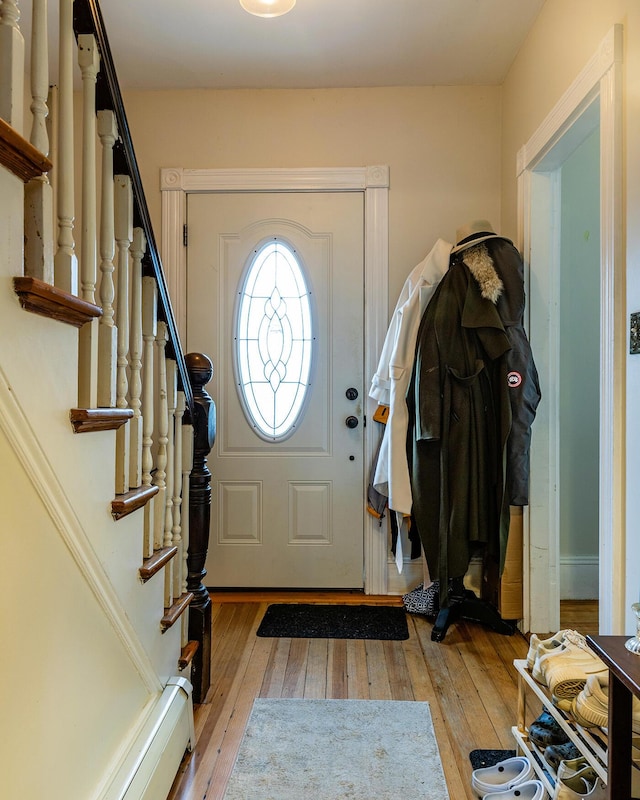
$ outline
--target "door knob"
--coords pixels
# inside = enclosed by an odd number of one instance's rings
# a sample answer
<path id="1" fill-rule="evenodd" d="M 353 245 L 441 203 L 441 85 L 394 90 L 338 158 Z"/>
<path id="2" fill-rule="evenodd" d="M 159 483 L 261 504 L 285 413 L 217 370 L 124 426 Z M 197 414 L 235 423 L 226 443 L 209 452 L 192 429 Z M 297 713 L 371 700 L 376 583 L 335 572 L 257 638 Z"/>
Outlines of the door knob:
<path id="1" fill-rule="evenodd" d="M 352 387 L 350 387 L 345 392 L 347 399 L 352 400 L 356 400 L 358 396 L 358 392 L 356 388 Z"/>
<path id="2" fill-rule="evenodd" d="M 358 418 L 354 416 L 348 416 L 345 421 L 346 426 L 351 429 L 353 429 L 357 427 L 359 423 Z"/>

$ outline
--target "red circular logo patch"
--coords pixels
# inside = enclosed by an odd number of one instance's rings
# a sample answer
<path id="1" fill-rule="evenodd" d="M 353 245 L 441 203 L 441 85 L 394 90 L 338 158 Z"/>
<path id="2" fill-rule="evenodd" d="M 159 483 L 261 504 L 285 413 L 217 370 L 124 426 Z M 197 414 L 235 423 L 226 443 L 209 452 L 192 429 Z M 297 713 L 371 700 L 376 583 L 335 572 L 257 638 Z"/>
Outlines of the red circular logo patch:
<path id="1" fill-rule="evenodd" d="M 509 388 L 515 388 L 521 385 L 522 381 L 522 377 L 520 373 L 516 371 L 509 372 L 507 378 Z"/>

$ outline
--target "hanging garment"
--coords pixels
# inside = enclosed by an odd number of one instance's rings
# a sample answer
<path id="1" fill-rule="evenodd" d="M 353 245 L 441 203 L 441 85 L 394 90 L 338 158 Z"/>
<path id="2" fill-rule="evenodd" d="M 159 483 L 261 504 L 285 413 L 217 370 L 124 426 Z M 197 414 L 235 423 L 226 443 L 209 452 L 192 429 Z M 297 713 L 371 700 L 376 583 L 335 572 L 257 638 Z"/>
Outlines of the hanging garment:
<path id="1" fill-rule="evenodd" d="M 388 507 L 402 515 L 410 515 L 412 508 L 412 496 L 406 447 L 408 420 L 406 396 L 414 361 L 416 340 L 421 318 L 437 286 L 448 269 L 452 243 L 439 239 L 426 257 L 409 275 L 398 300 L 388 329 L 378 367 L 371 384 L 370 397 L 389 406 L 385 431 L 379 451 L 373 483 L 376 490 L 388 497 Z"/>
<path id="2" fill-rule="evenodd" d="M 495 232 L 490 222 L 485 219 L 478 219 L 465 224 L 456 230 L 456 244 L 451 252 L 453 261 L 464 260 L 479 281 L 483 275 L 489 276 L 494 269 L 502 285 L 496 300 L 496 305 L 512 347 L 507 356 L 509 393 L 512 411 L 512 425 L 507 445 L 507 498 L 512 506 L 528 505 L 529 483 L 529 464 L 531 428 L 541 396 L 537 371 L 523 324 L 525 306 L 524 267 L 521 256 L 510 240 Z"/>
<path id="3" fill-rule="evenodd" d="M 382 439 L 381 435 L 376 451 L 371 469 L 370 479 L 367 488 L 367 498 L 366 511 L 377 520 L 381 527 L 387 507 L 387 497 L 379 492 L 375 487 L 373 481 L 373 477 L 379 456 L 380 448 Z"/>
<path id="4" fill-rule="evenodd" d="M 410 419 L 408 447 L 414 514 L 431 577 L 440 581 L 441 606 L 446 605 L 449 578 L 462 578 L 467 571 L 472 549 L 480 545 L 502 565 L 506 548 L 509 520 L 504 467 L 507 441 L 511 427 L 511 407 L 507 377 L 508 372 L 506 355 L 511 345 L 496 305 L 503 288 L 500 278 L 488 262 L 473 277 L 464 255 L 460 258 L 452 258 L 449 270 L 439 283 L 422 318 L 417 336 L 415 361 L 407 397 Z"/>
<path id="5" fill-rule="evenodd" d="M 531 429 L 541 397 L 538 375 L 531 349 L 523 324 L 525 306 L 524 269 L 521 255 L 509 240 L 494 238 L 468 251 L 464 256 L 467 261 L 474 258 L 478 261 L 490 259 L 504 287 L 497 302 L 497 309 L 506 331 L 511 347 L 507 355 L 507 377 L 512 415 L 511 429 L 507 444 L 506 489 L 508 502 L 514 506 L 528 505 L 529 496 L 530 452 Z"/>

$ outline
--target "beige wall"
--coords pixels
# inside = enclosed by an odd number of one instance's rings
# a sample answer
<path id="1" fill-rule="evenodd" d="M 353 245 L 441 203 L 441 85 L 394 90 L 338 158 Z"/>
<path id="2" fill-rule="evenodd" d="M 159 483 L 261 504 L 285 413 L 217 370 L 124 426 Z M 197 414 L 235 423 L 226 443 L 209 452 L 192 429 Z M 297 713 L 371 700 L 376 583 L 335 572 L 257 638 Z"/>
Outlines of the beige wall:
<path id="1" fill-rule="evenodd" d="M 425 255 L 438 237 L 453 238 L 457 226 L 476 217 L 489 217 L 497 227 L 500 213 L 500 87 L 424 87 L 416 88 L 233 91 L 125 92 L 125 103 L 156 236 L 160 234 L 159 168 L 164 167 L 204 168 L 354 166 L 385 164 L 390 166 L 390 302 L 392 308 L 407 274 Z"/>
<path id="2" fill-rule="evenodd" d="M 25 798 L 46 797 L 55 800 L 93 796 L 98 784 L 107 777 L 109 768 L 130 729 L 150 699 L 122 643 L 75 564 L 45 506 L 35 492 L 4 435 L 0 429 L 0 460 L 3 466 L 3 530 L 14 533 L 4 539 L 4 563 L 11 567 L 4 572 L 6 598 L 13 598 L 9 613 L 2 615 L 2 633 L 5 640 L 5 655 L 0 666 L 0 695 L 5 733 L 0 761 L 4 796 Z"/>
<path id="3" fill-rule="evenodd" d="M 640 184 L 638 180 L 640 173 L 640 4 L 635 0 L 547 0 L 533 28 L 515 60 L 503 86 L 502 168 L 502 230 L 507 235 L 516 236 L 517 219 L 515 167 L 517 152 L 529 139 L 585 66 L 614 24 L 622 24 L 624 29 L 623 96 L 623 244 L 622 274 L 618 276 L 618 287 L 621 293 L 620 307 L 626 310 L 616 322 L 622 341 L 626 341 L 629 312 L 640 310 Z M 640 425 L 638 407 L 640 392 L 640 357 L 622 354 L 618 363 L 617 384 L 627 387 L 618 414 L 623 417 L 623 444 L 626 454 L 626 474 L 623 488 L 625 521 L 613 544 L 615 564 L 620 563 L 625 583 L 624 609 L 614 611 L 626 617 L 626 631 L 631 632 L 634 628 L 629 606 L 638 601 L 640 582 L 640 538 L 637 534 L 637 521 L 640 517 L 640 471 L 637 454 L 640 443 Z"/>
<path id="4" fill-rule="evenodd" d="M 505 234 L 516 236 L 516 153 L 526 143 L 590 59 L 612 26 L 621 22 L 625 29 L 625 86 L 627 122 L 632 124 L 632 131 L 638 131 L 638 93 L 640 89 L 638 66 L 640 58 L 640 5 L 634 0 L 547 0 L 532 30 L 526 40 L 508 74 L 503 86 L 502 167 L 502 226 Z"/>

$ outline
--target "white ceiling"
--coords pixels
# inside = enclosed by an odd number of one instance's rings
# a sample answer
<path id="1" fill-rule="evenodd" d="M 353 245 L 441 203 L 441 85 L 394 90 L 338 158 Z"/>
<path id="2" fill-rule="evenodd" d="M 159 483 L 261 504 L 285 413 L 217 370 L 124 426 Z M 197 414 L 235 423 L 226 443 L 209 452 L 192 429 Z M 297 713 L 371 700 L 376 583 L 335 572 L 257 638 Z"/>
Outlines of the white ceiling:
<path id="1" fill-rule="evenodd" d="M 435 85 L 500 84 L 545 0 L 300 0 L 289 14 L 273 19 L 254 18 L 240 7 L 238 0 L 100 0 L 120 84 L 123 89 L 244 88 L 294 88 Z"/>

